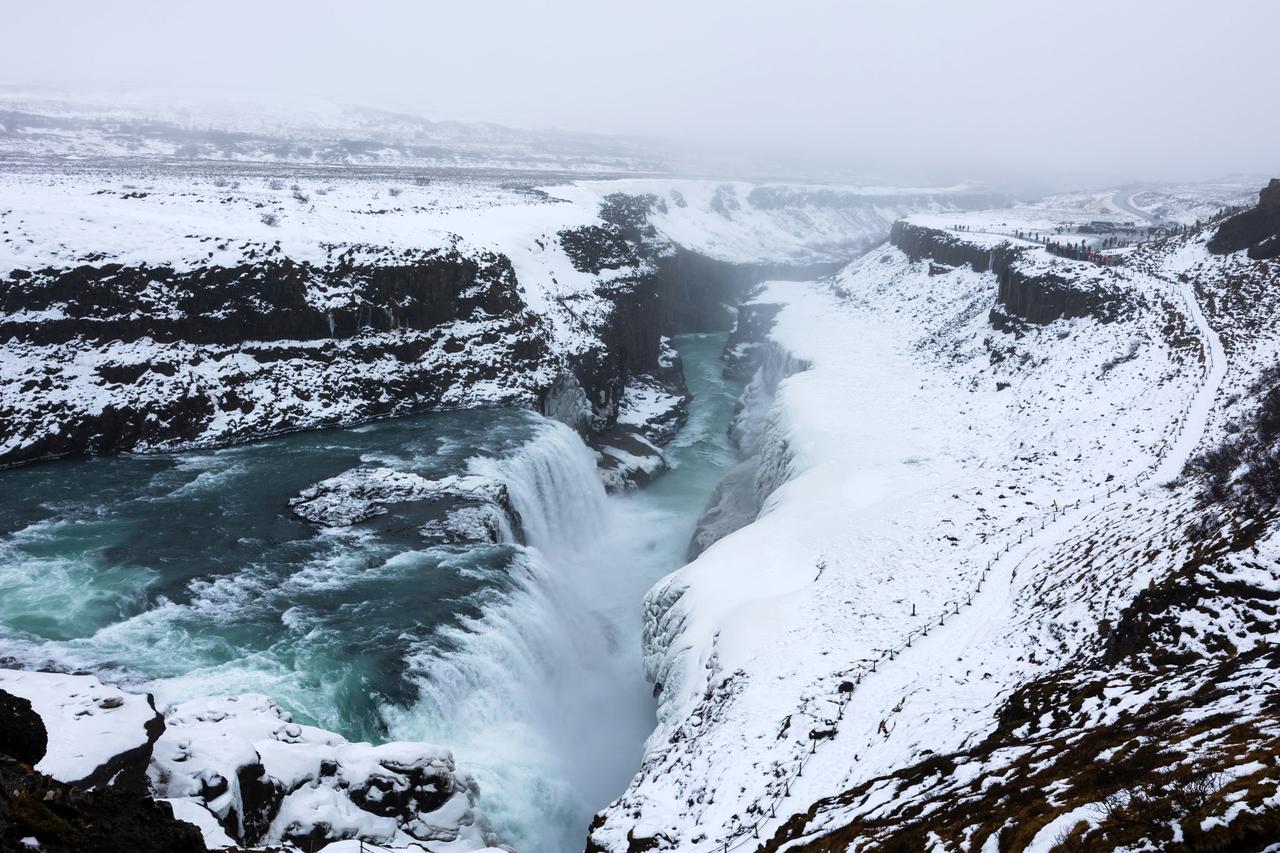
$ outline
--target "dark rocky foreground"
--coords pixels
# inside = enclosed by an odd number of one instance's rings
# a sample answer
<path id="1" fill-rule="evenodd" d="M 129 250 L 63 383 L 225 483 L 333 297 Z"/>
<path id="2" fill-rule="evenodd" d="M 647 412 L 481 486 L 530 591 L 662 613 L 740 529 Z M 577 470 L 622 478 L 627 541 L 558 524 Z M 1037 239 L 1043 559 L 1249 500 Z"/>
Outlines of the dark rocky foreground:
<path id="1" fill-rule="evenodd" d="M 23 839 L 36 838 L 41 850 L 59 853 L 196 853 L 207 850 L 197 827 L 174 819 L 170 805 L 152 800 L 146 793 L 145 772 L 154 738 L 146 746 L 139 775 L 135 761 L 129 760 L 111 786 L 102 780 L 72 784 L 62 783 L 32 769 L 46 752 L 48 736 L 43 722 L 26 700 L 0 690 L 0 852 L 32 850 Z"/>

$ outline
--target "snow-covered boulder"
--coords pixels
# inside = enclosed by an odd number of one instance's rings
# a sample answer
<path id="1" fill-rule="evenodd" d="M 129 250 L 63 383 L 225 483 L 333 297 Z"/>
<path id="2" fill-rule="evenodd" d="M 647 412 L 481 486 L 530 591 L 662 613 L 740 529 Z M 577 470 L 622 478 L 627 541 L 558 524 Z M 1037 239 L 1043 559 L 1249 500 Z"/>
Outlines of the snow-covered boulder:
<path id="1" fill-rule="evenodd" d="M 200 826 L 209 840 L 217 837 L 213 825 L 193 808 L 207 811 L 227 835 L 241 844 L 300 844 L 306 849 L 321 849 L 324 844 L 349 838 L 394 847 L 420 841 L 427 850 L 476 851 L 496 843 L 483 818 L 474 809 L 479 787 L 469 775 L 457 769 L 450 751 L 424 743 L 398 742 L 377 745 L 350 743 L 337 734 L 294 722 L 286 711 L 261 694 L 197 699 L 166 709 L 166 732 L 157 744 L 149 778 L 158 796 L 183 803 L 178 816 Z"/>
<path id="2" fill-rule="evenodd" d="M 668 469 L 668 464 L 661 450 L 635 427 L 618 426 L 601 435 L 595 442 L 599 471 L 608 491 L 619 491 L 643 485 Z"/>
<path id="3" fill-rule="evenodd" d="M 290 507 L 295 514 L 308 521 L 325 526 L 341 526 L 354 524 L 387 512 L 387 504 L 423 500 L 440 493 L 441 489 L 436 483 L 413 473 L 397 471 L 390 468 L 355 468 L 306 488 L 290 501 Z"/>
<path id="4" fill-rule="evenodd" d="M 622 426 L 634 428 L 655 444 L 664 445 L 673 438 L 686 419 L 688 411 L 689 399 L 683 388 L 673 390 L 669 385 L 651 376 L 640 376 L 632 379 L 627 385 L 619 402 L 617 423 Z"/>
<path id="5" fill-rule="evenodd" d="M 443 518 L 430 521 L 423 525 L 419 532 L 428 542 L 443 544 L 497 544 L 511 539 L 512 521 L 508 511 L 493 502 L 462 506 L 448 511 Z"/>

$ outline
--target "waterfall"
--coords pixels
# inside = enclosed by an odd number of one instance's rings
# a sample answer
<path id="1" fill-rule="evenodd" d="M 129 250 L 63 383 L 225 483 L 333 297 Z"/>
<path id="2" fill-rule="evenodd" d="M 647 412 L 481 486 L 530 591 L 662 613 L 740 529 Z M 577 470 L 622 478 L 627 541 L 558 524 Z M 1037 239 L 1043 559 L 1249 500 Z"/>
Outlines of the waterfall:
<path id="1" fill-rule="evenodd" d="M 422 740 L 449 748 L 482 788 L 477 813 L 488 815 L 501 838 L 524 853 L 560 853 L 581 848 L 591 817 L 629 784 L 654 726 L 652 687 L 643 677 L 641 600 L 652 583 L 680 566 L 696 512 L 734 454 L 724 432 L 741 389 L 721 376 L 722 333 L 678 341 L 693 394 L 690 424 L 668 448 L 673 469 L 645 489 L 606 497 L 593 453 L 569 425 L 525 411 L 499 410 L 434 414 L 178 456 L 172 465 L 122 458 L 75 464 L 62 476 L 52 467 L 12 472 L 20 484 L 9 517 L 27 526 L 0 543 L 0 584 L 16 594 L 0 594 L 0 635 L 34 664 L 119 670 L 166 702 L 250 691 L 271 695 L 300 717 L 357 740 Z M 280 509 L 303 490 L 350 470 L 388 467 L 428 498 L 398 504 L 367 522 L 318 534 L 298 523 L 281 524 Z M 215 520 L 197 537 L 180 520 L 207 514 Z M 580 389 L 559 399 L 586 403 Z M 97 554 L 116 554 L 101 570 Z M 554 406 L 562 414 L 584 409 Z"/>
<path id="2" fill-rule="evenodd" d="M 537 435 L 513 455 L 503 458 L 476 457 L 469 461 L 470 472 L 501 481 L 506 485 L 514 508 L 519 515 L 526 542 L 550 556 L 569 556 L 589 545 L 591 539 L 599 535 L 602 521 L 607 511 L 605 489 L 597 471 L 595 455 L 574 431 L 561 422 L 549 420 L 543 423 Z"/>
<path id="3" fill-rule="evenodd" d="M 648 712 L 643 683 L 620 678 L 616 632 L 595 608 L 586 589 L 598 583 L 603 570 L 597 549 L 607 538 L 611 508 L 592 453 L 576 432 L 558 421 L 542 420 L 534 437 L 508 456 L 471 458 L 468 472 L 504 482 L 528 547 L 513 547 L 505 591 L 459 629 L 446 631 L 409 661 L 420 689 L 420 699 L 411 709 L 388 708 L 385 713 L 390 733 L 395 739 L 422 739 L 451 746 L 460 763 L 485 778 L 484 808 L 501 835 L 527 850 L 552 851 L 580 846 L 582 829 L 600 803 L 592 798 L 614 781 L 599 777 L 602 757 L 616 752 L 614 725 L 629 714 Z M 639 755 L 624 757 L 634 767 Z"/>

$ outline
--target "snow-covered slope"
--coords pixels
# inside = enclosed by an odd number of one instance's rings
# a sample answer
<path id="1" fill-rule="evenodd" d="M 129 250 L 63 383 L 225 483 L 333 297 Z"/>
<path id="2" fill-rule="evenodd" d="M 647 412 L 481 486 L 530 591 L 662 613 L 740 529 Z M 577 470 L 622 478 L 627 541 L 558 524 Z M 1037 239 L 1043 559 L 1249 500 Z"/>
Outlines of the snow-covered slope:
<path id="1" fill-rule="evenodd" d="M 59 781 L 86 787 L 108 784 L 129 786 L 139 784 L 142 778 L 130 778 L 146 766 L 152 745 L 163 729 L 160 717 L 148 696 L 127 693 L 94 677 L 53 673 L 0 670 L 0 690 L 28 701 L 32 709 L 43 721 L 47 740 L 44 755 L 34 765 L 34 769 Z"/>
<path id="2" fill-rule="evenodd" d="M 939 217 L 913 217 L 884 245 L 824 282 L 770 284 L 757 301 L 779 305 L 761 369 L 779 379 L 776 393 L 749 395 L 741 421 L 759 431 L 753 488 L 761 510 L 753 523 L 723 538 L 648 594 L 649 669 L 661 691 L 658 728 L 630 790 L 598 817 L 589 850 L 857 849 L 892 842 L 902 849 L 1041 850 L 1085 823 L 1103 838 L 1162 843 L 1178 833 L 1248 833 L 1240 814 L 1274 814 L 1277 731 L 1267 719 L 1276 697 L 1264 649 L 1278 627 L 1265 603 L 1280 591 L 1280 575 L 1269 543 L 1275 515 L 1218 516 L 1196 478 L 1176 479 L 1196 454 L 1218 444 L 1257 404 L 1256 381 L 1280 354 L 1270 313 L 1280 270 L 1237 254 L 1215 257 L 1205 249 L 1212 228 L 1145 244 L 1118 267 L 1056 257 L 1035 242 L 975 229 L 949 231 Z M 1200 800 L 1133 833 L 1120 812 L 1160 798 L 1161 788 L 1200 792 Z M 1035 230 L 1055 214 L 1014 210 L 981 215 L 1011 230 Z M 1246 285 L 1266 300 L 1246 307 L 1234 295 Z M 1096 762 L 1111 762 L 1115 776 L 1085 775 Z M 1263 699 L 1244 686 L 1266 677 Z"/>

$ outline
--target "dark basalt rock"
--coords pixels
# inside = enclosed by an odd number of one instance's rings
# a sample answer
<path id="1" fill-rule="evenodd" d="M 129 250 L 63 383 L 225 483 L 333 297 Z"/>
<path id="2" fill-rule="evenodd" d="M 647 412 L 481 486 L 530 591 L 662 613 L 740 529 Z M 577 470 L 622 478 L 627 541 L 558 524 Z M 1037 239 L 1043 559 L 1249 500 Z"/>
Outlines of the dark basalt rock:
<path id="1" fill-rule="evenodd" d="M 647 238 L 655 237 L 657 233 L 649 221 L 650 213 L 655 210 L 665 210 L 664 203 L 656 195 L 650 194 L 635 195 L 614 192 L 603 199 L 599 212 L 600 218 L 610 225 L 616 227 L 624 238 L 634 243 L 640 243 Z"/>
<path id="2" fill-rule="evenodd" d="M 662 832 L 658 832 L 651 836 L 638 836 L 634 828 L 628 832 L 627 838 L 628 842 L 628 853 L 645 853 L 661 849 L 670 849 L 672 842 L 669 836 Z"/>
<path id="3" fill-rule="evenodd" d="M 352 337 L 363 330 L 427 329 L 480 312 L 495 316 L 519 311 L 523 306 L 516 290 L 515 275 L 506 257 L 492 255 L 474 259 L 453 251 L 434 251 L 405 260 L 398 257 L 383 264 L 352 264 L 344 254 L 334 265 L 320 266 L 283 259 L 230 267 L 204 267 L 181 273 L 167 267 L 124 267 L 118 264 L 86 265 L 67 270 L 45 269 L 19 280 L 0 281 L 0 340 L 11 338 L 37 344 L 61 344 L 73 339 L 133 341 L 145 337 L 156 341 L 230 345 L 253 341 L 339 339 Z M 307 293 L 328 291 L 350 294 L 344 303 L 324 310 L 308 302 Z M 56 308 L 63 317 L 24 320 L 20 312 L 38 312 Z M 124 375 L 119 381 L 137 381 Z"/>
<path id="4" fill-rule="evenodd" d="M 47 458 L 56 458 L 80 453 L 105 454 L 129 450 L 144 442 L 158 441 L 194 441 L 214 414 L 216 404 L 208 396 L 182 392 L 169 399 L 157 399 L 145 410 L 119 407 L 109 403 L 99 411 L 91 413 L 70 413 L 57 432 L 44 432 L 17 454 L 0 457 L 0 467 Z M 0 424 L 9 424 L 11 415 L 0 405 Z M 15 424 L 15 432 L 23 426 Z"/>
<path id="5" fill-rule="evenodd" d="M 618 278 L 602 288 L 602 295 L 612 304 L 609 317 L 596 332 L 604 345 L 591 349 L 572 360 L 572 373 L 590 408 L 589 423 L 578 425 L 584 433 L 598 434 L 609 429 L 615 424 L 626 385 L 632 377 L 652 377 L 677 395 L 688 394 L 679 361 L 669 359 L 670 349 L 661 341 L 664 336 L 687 330 L 672 322 L 668 312 L 667 281 L 660 275 L 643 274 Z"/>
<path id="6" fill-rule="evenodd" d="M 239 767 L 236 774 L 244 813 L 237 815 L 233 810 L 226 816 L 225 827 L 231 835 L 250 845 L 254 844 L 265 835 L 280 808 L 285 793 L 279 782 L 268 774 L 260 761 Z"/>
<path id="7" fill-rule="evenodd" d="M 170 805 L 151 800 L 143 794 L 111 787 L 88 791 L 61 783 L 29 769 L 10 757 L 0 755 L 0 851 L 28 851 L 22 840 L 34 836 L 45 853 L 200 853 L 207 851 L 201 833 L 194 825 L 174 819 Z"/>
<path id="8" fill-rule="evenodd" d="M 1002 254 L 997 254 L 995 269 L 999 283 L 997 302 L 1005 308 L 1006 312 L 1038 325 L 1045 325 L 1059 319 L 1070 319 L 1078 317 L 1092 317 L 1105 321 L 1114 320 L 1118 314 L 1117 304 L 1123 301 L 1119 294 L 1106 292 L 1096 288 L 1082 287 L 1067 278 L 1053 274 L 1027 276 L 1008 264 Z"/>
<path id="9" fill-rule="evenodd" d="M 760 348 L 764 345 L 782 305 L 769 303 L 750 303 L 739 307 L 737 320 L 726 341 L 723 354 L 724 362 L 723 375 L 727 378 L 743 382 L 749 381 L 758 366 Z"/>
<path id="10" fill-rule="evenodd" d="M 362 809 L 380 816 L 397 818 L 400 823 L 410 823 L 417 814 L 433 812 L 445 805 L 456 794 L 452 773 L 440 766 L 408 766 L 383 764 L 396 777 L 374 775 L 369 777 L 366 784 L 352 787 L 349 792 L 350 799 Z"/>
<path id="11" fill-rule="evenodd" d="M 621 228 L 615 225 L 590 226 L 562 231 L 558 234 L 562 247 L 577 270 L 595 275 L 606 269 L 616 269 L 629 266 L 634 266 L 640 262 L 636 244 L 627 240 L 623 235 Z"/>
<path id="12" fill-rule="evenodd" d="M 24 764 L 34 765 L 40 761 L 47 749 L 47 731 L 42 719 L 32 708 L 28 700 L 0 690 L 0 754 L 9 756 Z"/>
<path id="13" fill-rule="evenodd" d="M 1273 178 L 1259 194 L 1259 201 L 1256 206 L 1235 215 L 1222 222 L 1214 236 L 1207 245 L 1209 251 L 1216 254 L 1225 254 L 1248 248 L 1248 258 L 1259 260 L 1280 257 L 1280 179 Z"/>
<path id="14" fill-rule="evenodd" d="M 180 274 L 166 268 L 106 266 L 46 271 L 0 283 L 0 339 L 54 347 L 44 365 L 0 400 L 0 433 L 18 438 L 0 458 L 0 466 L 81 453 L 99 454 L 226 442 L 292 430 L 352 423 L 435 408 L 450 389 L 508 374 L 514 377 L 511 393 L 525 400 L 542 390 L 525 381 L 551 358 L 536 318 L 525 307 L 508 260 L 484 255 L 479 261 L 450 252 L 432 252 L 408 259 L 397 256 L 386 265 L 353 265 L 342 255 L 334 265 L 322 267 L 267 259 L 256 265 L 200 269 Z M 345 304 L 327 311 L 307 303 L 306 293 L 317 288 L 344 294 Z M 135 355 L 109 356 L 103 341 L 130 343 L 144 339 Z M 94 385 L 76 378 L 75 364 L 81 358 L 96 360 Z M 454 320 L 466 323 L 466 335 L 453 333 Z M 99 407 L 78 402 L 96 396 L 105 402 Z M 207 432 L 220 417 L 223 425 L 214 435 Z M 114 342 L 112 352 L 131 350 Z M 50 310 L 63 316 L 44 320 Z M 305 408 L 289 401 L 315 402 Z"/>
<path id="15" fill-rule="evenodd" d="M 1278 235 L 1254 245 L 1250 247 L 1247 254 L 1250 259 L 1257 260 L 1268 260 L 1274 258 L 1280 257 L 1280 235 Z"/>
<path id="16" fill-rule="evenodd" d="M 930 260 L 953 268 L 968 264 L 975 272 L 990 272 L 995 266 L 995 251 L 964 240 L 949 232 L 910 224 L 904 221 L 898 221 L 891 227 L 890 242 L 913 261 Z"/>
<path id="17" fill-rule="evenodd" d="M 21 839 L 35 837 L 44 851 L 74 853 L 92 850 L 107 853 L 182 853 L 205 850 L 201 833 L 194 826 L 175 820 L 170 807 L 149 799 L 145 775 L 153 745 L 165 728 L 160 715 L 146 724 L 147 743 L 115 756 L 82 780 L 66 785 L 32 769 L 46 753 L 48 733 L 43 721 L 27 700 L 0 690 L 0 850 L 26 851 Z"/>
<path id="18" fill-rule="evenodd" d="M 318 820 L 303 831 L 301 827 L 288 830 L 284 833 L 284 840 L 298 850 L 320 850 L 330 843 L 343 839 L 334 833 L 330 824 Z"/>
<path id="19" fill-rule="evenodd" d="M 890 238 L 892 244 L 914 261 L 927 260 L 953 268 L 967 264 L 976 272 L 991 272 L 996 275 L 998 284 L 996 303 L 1003 311 L 992 311 L 992 324 L 998 329 L 1006 329 L 1010 318 L 1044 326 L 1060 318 L 1092 317 L 1104 321 L 1114 320 L 1126 311 L 1127 301 L 1126 295 L 1093 285 L 1084 285 L 1057 274 L 1028 275 L 1018 267 L 1017 260 L 1027 249 L 1005 243 L 991 248 L 976 245 L 948 232 L 899 221 L 894 224 Z"/>
<path id="20" fill-rule="evenodd" d="M 659 449 L 634 427 L 618 424 L 593 439 L 592 445 L 600 455 L 598 466 L 607 487 L 614 491 L 643 486 L 668 469 L 668 463 Z"/>

